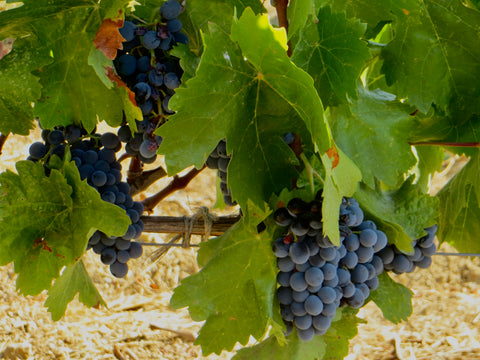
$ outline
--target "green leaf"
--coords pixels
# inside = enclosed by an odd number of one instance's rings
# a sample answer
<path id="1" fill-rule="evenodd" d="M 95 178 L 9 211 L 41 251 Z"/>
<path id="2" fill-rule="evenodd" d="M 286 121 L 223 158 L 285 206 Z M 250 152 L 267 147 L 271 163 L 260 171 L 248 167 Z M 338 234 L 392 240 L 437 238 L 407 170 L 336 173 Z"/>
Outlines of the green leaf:
<path id="1" fill-rule="evenodd" d="M 322 161 L 326 171 L 325 182 L 323 190 L 322 219 L 324 236 L 328 237 L 332 243 L 338 246 L 340 245 L 339 220 L 340 214 L 340 205 L 344 196 L 353 196 L 361 179 L 361 174 L 359 170 L 355 165 L 341 150 L 334 146 L 327 153 L 322 156 Z"/>
<path id="2" fill-rule="evenodd" d="M 120 236 L 125 233 L 130 222 L 124 211 L 116 206 L 102 201 L 97 191 L 81 180 L 74 163 L 66 163 L 61 171 L 53 169 L 49 177 L 45 176 L 43 164 L 21 161 L 16 164 L 18 175 L 10 171 L 0 174 L 0 192 L 3 196 L 0 200 L 0 233 L 1 245 L 4 250 L 0 254 L 0 263 L 15 262 L 15 270 L 18 274 L 17 287 L 22 293 L 33 295 L 49 288 L 53 279 L 57 277 L 61 268 L 78 260 L 85 250 L 89 238 L 97 228 L 110 235 Z"/>
<path id="3" fill-rule="evenodd" d="M 330 140 L 327 126 L 324 120 L 322 106 L 310 77 L 292 63 L 286 54 L 286 40 L 284 31 L 275 31 L 269 26 L 267 16 L 256 17 L 249 8 L 232 28 L 232 37 L 238 44 L 233 43 L 227 34 L 214 24 L 210 28 L 210 34 L 205 35 L 205 49 L 195 77 L 189 80 L 183 88 L 177 89 L 170 106 L 178 112 L 156 132 L 164 138 L 159 152 L 165 154 L 169 173 L 176 173 L 193 163 L 199 169 L 220 139 L 227 137 L 228 152 L 233 154 L 229 167 L 228 183 L 232 190 L 233 196 L 244 209 L 248 198 L 256 205 L 262 207 L 271 194 L 291 185 L 291 180 L 298 175 L 295 166 L 299 163 L 293 152 L 281 139 L 285 129 L 303 121 L 320 151 L 328 149 Z M 306 137 L 305 143 L 311 141 Z"/>
<path id="4" fill-rule="evenodd" d="M 373 190 L 364 185 L 361 185 L 355 195 L 365 213 L 365 218 L 375 221 L 381 230 L 385 232 L 388 238 L 389 242 L 394 244 L 401 250 L 405 252 L 409 252 L 413 251 L 412 240 L 417 239 L 426 234 L 424 229 L 436 223 L 438 216 L 438 199 L 425 194 L 419 186 L 412 184 L 412 177 L 403 182 L 405 183 L 397 190 L 389 191 Z"/>
<path id="5" fill-rule="evenodd" d="M 360 39 L 365 31 L 365 25 L 356 20 L 347 20 L 344 13 L 332 13 L 330 7 L 322 7 L 317 14 L 318 22 L 311 18 L 301 33 L 300 41 L 296 46 L 291 60 L 311 75 L 315 82 L 315 86 L 325 106 L 332 106 L 347 102 L 349 98 L 357 99 L 357 83 L 366 61 L 371 57 L 365 41 Z"/>
<path id="6" fill-rule="evenodd" d="M 478 153 L 467 162 L 467 164 L 438 194 L 440 205 L 439 229 L 437 235 L 440 241 L 445 241 L 453 245 L 457 250 L 467 252 L 480 252 L 480 243 L 478 236 L 480 229 L 480 182 L 479 178 L 480 162 L 480 157 Z"/>
<path id="7" fill-rule="evenodd" d="M 20 52 L 30 52 L 27 63 L 22 64 L 28 69 L 33 69 L 38 64 L 34 54 L 47 53 L 51 56 L 51 63 L 38 69 L 37 74 L 43 87 L 41 100 L 35 102 L 34 115 L 39 117 L 43 127 L 52 128 L 56 125 L 81 124 L 89 131 L 93 129 L 97 122 L 97 116 L 113 126 L 119 125 L 122 121 L 122 101 L 116 93 L 107 89 L 88 62 L 90 50 L 93 45 L 93 40 L 103 19 L 113 13 L 118 14 L 125 4 L 122 0 L 107 0 L 100 3 L 90 1 L 40 0 L 26 0 L 23 7 L 0 13 L 0 23 L 13 25 L 0 26 L 0 34 L 16 37 L 20 32 L 33 37 L 38 40 L 17 46 Z M 30 105 L 31 100 L 24 98 L 24 104 Z"/>
<path id="8" fill-rule="evenodd" d="M 417 177 L 416 182 L 419 187 L 426 193 L 428 192 L 431 184 L 432 177 L 435 171 L 440 171 L 442 167 L 443 162 L 445 155 L 445 153 L 441 147 L 435 146 L 417 146 L 415 149 L 418 159 L 417 169 L 416 174 Z"/>
<path id="9" fill-rule="evenodd" d="M 60 277 L 56 279 L 54 284 L 48 292 L 48 297 L 45 304 L 51 314 L 54 321 L 61 319 L 65 312 L 67 306 L 70 301 L 72 301 L 76 294 L 79 293 L 79 301 L 89 307 L 101 305 L 106 306 L 104 301 L 95 287 L 84 266 L 83 261 L 80 260 L 74 264 L 67 266 L 63 271 Z"/>
<path id="10" fill-rule="evenodd" d="M 395 96 L 379 90 L 369 91 L 360 86 L 358 90 L 359 99 L 350 106 L 343 106 L 331 110 L 331 125 L 333 137 L 338 145 L 360 169 L 362 173 L 363 180 L 368 186 L 373 187 L 376 179 L 380 180 L 393 187 L 398 186 L 404 178 L 404 174 L 417 163 L 408 141 L 414 126 L 414 118 L 409 115 L 409 108 L 395 100 Z"/>
<path id="11" fill-rule="evenodd" d="M 276 259 L 271 249 L 272 232 L 268 229 L 258 235 L 256 228 L 251 229 L 243 220 L 236 224 L 218 239 L 202 244 L 199 257 L 206 251 L 210 259 L 200 272 L 182 280 L 181 285 L 175 289 L 171 302 L 171 307 L 178 308 L 189 306 L 189 313 L 195 321 L 206 320 L 195 343 L 201 345 L 204 355 L 214 352 L 219 353 L 224 349 L 231 350 L 237 341 L 243 344 L 247 343 L 251 334 L 257 339 L 261 339 L 270 324 L 277 328 L 281 326 L 272 322 L 274 315 L 274 302 L 276 287 L 276 276 L 277 270 Z"/>
<path id="12" fill-rule="evenodd" d="M 14 47 L 10 53 L 0 60 L 0 132 L 4 134 L 11 132 L 16 134 L 27 135 L 30 130 L 34 128 L 33 119 L 33 109 L 31 103 L 35 102 L 41 95 L 41 87 L 37 76 L 32 75 L 32 71 L 41 67 L 52 61 L 45 49 L 39 49 L 32 44 L 35 42 L 28 38 L 24 39 L 19 39 L 14 42 Z"/>
<path id="13" fill-rule="evenodd" d="M 400 97 L 408 97 L 409 103 L 417 107 L 420 111 L 427 113 L 433 102 L 443 109 L 449 107 L 455 110 L 464 112 L 468 115 L 480 112 L 480 105 L 478 101 L 480 90 L 477 85 L 480 81 L 480 38 L 476 35 L 480 30 L 480 13 L 475 9 L 466 8 L 462 2 L 454 0 L 428 0 L 421 2 L 418 16 L 414 15 L 399 23 L 396 27 L 396 37 L 384 50 L 382 54 L 385 60 L 382 69 L 389 85 L 396 83 Z"/>
<path id="14" fill-rule="evenodd" d="M 392 280 L 386 272 L 384 272 L 378 276 L 380 282 L 379 286 L 376 290 L 371 292 L 370 299 L 373 300 L 383 313 L 384 318 L 396 324 L 404 320 L 405 322 L 412 313 L 412 307 L 411 300 L 413 295 L 411 291 L 403 285 Z"/>
<path id="15" fill-rule="evenodd" d="M 337 359 L 343 359 L 348 354 L 349 348 L 348 342 L 357 334 L 357 325 L 360 321 L 355 315 L 358 311 L 345 307 L 338 311 L 341 315 L 339 320 L 333 322 L 326 334 L 322 336 L 315 336 L 312 341 L 306 342 L 300 341 L 295 332 L 288 336 L 286 345 L 281 345 L 275 337 L 270 337 L 258 345 L 240 350 L 234 358 L 234 360 L 248 360 L 252 359 L 259 360 L 305 360 L 328 359 L 332 360 Z"/>
<path id="16" fill-rule="evenodd" d="M 287 9 L 288 27 L 288 37 L 290 38 L 297 34 L 304 27 L 307 22 L 307 20 L 310 16 L 315 14 L 315 6 L 313 0 L 298 0 L 289 2 L 289 5 Z"/>

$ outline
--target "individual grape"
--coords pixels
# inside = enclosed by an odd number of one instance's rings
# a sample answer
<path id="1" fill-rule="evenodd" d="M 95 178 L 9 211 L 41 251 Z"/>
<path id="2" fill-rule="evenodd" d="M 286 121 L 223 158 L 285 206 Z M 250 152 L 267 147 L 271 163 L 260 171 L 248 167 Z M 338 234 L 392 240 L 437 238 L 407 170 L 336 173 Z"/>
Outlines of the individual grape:
<path id="1" fill-rule="evenodd" d="M 58 130 L 54 130 L 50 132 L 47 137 L 49 143 L 53 145 L 58 145 L 64 142 L 64 135 L 62 131 Z"/>
<path id="2" fill-rule="evenodd" d="M 146 158 L 151 158 L 156 156 L 156 152 L 158 147 L 156 143 L 152 141 L 148 140 L 145 140 L 141 145 L 139 150 L 141 155 Z"/>
<path id="3" fill-rule="evenodd" d="M 160 13 L 162 17 L 166 20 L 171 20 L 177 18 L 180 13 L 182 8 L 179 2 L 178 2 L 174 0 L 167 0 L 160 8 Z"/>
<path id="4" fill-rule="evenodd" d="M 314 287 L 322 285 L 322 284 L 324 280 L 324 274 L 322 270 L 317 267 L 310 267 L 309 269 L 305 271 L 305 280 L 309 286 L 313 286 Z"/>
<path id="5" fill-rule="evenodd" d="M 400 254 L 396 256 L 392 263 L 393 269 L 395 271 L 400 273 L 404 273 L 405 272 L 410 268 L 411 262 L 405 255 L 401 254 Z"/>
<path id="6" fill-rule="evenodd" d="M 293 198 L 295 199 L 291 199 L 287 205 L 287 208 L 289 212 L 293 217 L 297 217 L 297 215 L 299 215 L 308 211 L 309 209 L 309 204 L 306 202 L 298 198 Z"/>
<path id="7" fill-rule="evenodd" d="M 361 232 L 359 237 L 360 243 L 360 244 L 364 246 L 365 247 L 372 247 L 376 244 L 377 240 L 377 235 L 375 231 L 370 229 L 366 229 L 362 231 Z"/>
<path id="8" fill-rule="evenodd" d="M 105 149 L 114 149 L 119 145 L 120 141 L 117 135 L 113 133 L 109 132 L 105 133 L 101 136 L 101 142 Z"/>
<path id="9" fill-rule="evenodd" d="M 285 321 L 286 329 L 284 332 L 285 337 L 286 336 L 290 335 L 293 331 L 293 329 L 294 327 L 292 322 Z"/>
<path id="10" fill-rule="evenodd" d="M 65 129 L 64 134 L 65 140 L 69 143 L 73 143 L 79 141 L 82 135 L 82 132 L 80 128 L 74 125 L 68 125 Z"/>
<path id="11" fill-rule="evenodd" d="M 228 166 L 230 159 L 228 158 L 219 158 L 218 161 L 218 169 L 222 171 L 227 172 Z"/>
<path id="12" fill-rule="evenodd" d="M 310 257 L 309 261 L 312 266 L 321 268 L 326 263 L 319 255 L 315 255 L 315 256 Z M 323 275 L 323 272 L 322 273 Z"/>
<path id="13" fill-rule="evenodd" d="M 340 261 L 340 266 L 344 266 L 349 269 L 353 269 L 358 263 L 358 257 L 356 253 L 348 251 L 346 255 Z"/>
<path id="14" fill-rule="evenodd" d="M 337 271 L 337 276 L 339 280 L 338 282 L 340 286 L 343 286 L 347 284 L 351 281 L 351 275 L 349 271 L 342 268 L 338 268 Z M 383 267 L 383 264 L 382 265 Z"/>
<path id="15" fill-rule="evenodd" d="M 371 263 L 367 263 L 363 265 L 367 268 L 368 272 L 368 276 L 367 280 L 369 280 L 373 278 L 377 275 L 376 272 L 376 270 L 373 264 Z"/>
<path id="16" fill-rule="evenodd" d="M 372 260 L 371 264 L 374 266 L 376 273 L 376 275 L 380 275 L 383 272 L 384 268 L 383 262 L 382 258 L 376 255 L 375 255 Z"/>
<path id="17" fill-rule="evenodd" d="M 148 56 L 142 56 L 137 59 L 137 71 L 141 73 L 145 73 L 149 71 L 151 66 L 150 61 L 150 57 Z"/>
<path id="18" fill-rule="evenodd" d="M 133 88 L 133 90 L 135 94 L 135 98 L 138 103 L 145 103 L 150 97 L 152 93 L 152 90 L 149 84 L 145 82 L 138 82 Z"/>
<path id="19" fill-rule="evenodd" d="M 117 252 L 116 260 L 121 263 L 127 263 L 130 258 L 130 255 L 128 251 L 124 250 L 121 250 Z"/>
<path id="20" fill-rule="evenodd" d="M 128 125 L 124 125 L 120 127 L 117 133 L 117 135 L 120 141 L 125 143 L 131 140 L 132 138 L 132 133 Z"/>
<path id="21" fill-rule="evenodd" d="M 351 251 L 355 251 L 359 248 L 360 244 L 359 238 L 357 234 L 353 233 L 350 236 L 346 237 L 343 243 L 343 244 L 348 251 L 353 252 Z"/>
<path id="22" fill-rule="evenodd" d="M 333 320 L 329 317 L 323 315 L 313 316 L 312 323 L 313 327 L 318 330 L 326 330 L 331 326 L 331 322 Z"/>
<path id="23" fill-rule="evenodd" d="M 306 314 L 306 315 L 294 317 L 294 323 L 298 330 L 305 330 L 309 329 L 312 325 L 312 316 L 308 314 Z"/>
<path id="24" fill-rule="evenodd" d="M 321 314 L 322 315 L 327 317 L 332 318 L 335 316 L 337 308 L 338 308 L 338 304 L 337 304 L 334 302 L 328 304 L 324 304 L 324 308 Z"/>
<path id="25" fill-rule="evenodd" d="M 294 270 L 295 268 L 295 264 L 291 259 L 290 257 L 285 257 L 287 258 L 281 258 L 277 260 L 277 265 L 280 271 L 288 272 Z"/>
<path id="26" fill-rule="evenodd" d="M 127 42 L 134 40 L 135 36 L 136 25 L 133 22 L 129 21 L 124 21 L 123 27 L 119 29 L 120 34 L 125 40 Z"/>
<path id="27" fill-rule="evenodd" d="M 291 310 L 294 315 L 297 316 L 303 316 L 307 314 L 305 309 L 304 307 L 304 303 L 296 302 L 293 301 L 290 305 Z"/>
<path id="28" fill-rule="evenodd" d="M 277 275 L 277 280 L 278 284 L 282 286 L 287 287 L 289 286 L 289 280 L 292 273 L 293 272 L 284 272 L 280 271 Z"/>
<path id="29" fill-rule="evenodd" d="M 292 297 L 294 301 L 299 302 L 305 302 L 305 300 L 309 297 L 310 293 L 308 290 L 305 290 L 300 292 L 294 291 L 292 291 Z M 307 311 L 308 313 L 308 310 Z"/>
<path id="30" fill-rule="evenodd" d="M 365 283 L 368 287 L 368 288 L 372 290 L 376 290 L 378 288 L 379 284 L 379 280 L 377 276 L 375 276 L 375 277 L 371 279 L 366 281 Z"/>
<path id="31" fill-rule="evenodd" d="M 306 272 L 311 266 L 311 265 L 308 261 L 302 264 L 296 264 L 296 270 L 300 272 Z"/>
<path id="32" fill-rule="evenodd" d="M 292 222 L 292 218 L 290 214 L 287 209 L 282 207 L 282 208 L 277 209 L 274 214 L 273 217 L 277 225 L 282 227 L 289 226 Z"/>
<path id="33" fill-rule="evenodd" d="M 333 247 L 328 247 L 330 248 L 321 248 L 319 252 L 320 255 L 326 262 L 334 260 L 337 252 L 337 249 Z"/>
<path id="34" fill-rule="evenodd" d="M 174 38 L 177 43 L 179 43 L 187 45 L 189 44 L 189 40 L 188 36 L 181 32 L 175 32 L 177 33 L 173 33 Z"/>
<path id="35" fill-rule="evenodd" d="M 46 154 L 48 150 L 46 146 L 42 143 L 40 142 L 36 142 L 32 144 L 29 149 L 29 153 L 32 158 L 38 160 L 44 157 Z"/>
<path id="36" fill-rule="evenodd" d="M 281 305 L 289 305 L 293 302 L 292 291 L 289 287 L 279 287 L 277 291 L 277 297 Z"/>
<path id="37" fill-rule="evenodd" d="M 116 252 L 113 248 L 109 247 L 107 247 L 102 250 L 100 258 L 102 263 L 106 265 L 110 265 L 114 263 L 116 260 Z"/>
<path id="38" fill-rule="evenodd" d="M 353 308 L 358 308 L 362 307 L 365 301 L 365 297 L 363 293 L 360 289 L 356 288 L 352 297 L 346 298 L 346 301 L 349 306 Z"/>
<path id="39" fill-rule="evenodd" d="M 425 269 L 429 267 L 431 265 L 432 261 L 431 257 L 429 256 L 425 256 L 423 259 L 415 263 L 416 266 L 420 268 Z"/>
<path id="40" fill-rule="evenodd" d="M 361 263 L 366 263 L 371 261 L 373 257 L 374 253 L 373 247 L 368 247 L 360 246 L 359 249 L 357 249 L 356 253 L 358 257 L 358 262 Z"/>
<path id="41" fill-rule="evenodd" d="M 294 316 L 289 306 L 282 306 L 281 308 L 281 312 L 282 318 L 286 321 L 290 321 L 290 322 L 294 320 Z"/>
<path id="42" fill-rule="evenodd" d="M 324 274 L 324 280 L 331 280 L 335 278 L 336 276 L 337 267 L 329 263 L 327 263 L 321 268 Z"/>
<path id="43" fill-rule="evenodd" d="M 102 200 L 113 204 L 116 202 L 116 198 L 115 193 L 114 193 L 111 191 L 106 191 L 101 194 L 101 196 Z"/>
<path id="44" fill-rule="evenodd" d="M 174 114 L 175 112 L 170 109 L 169 106 L 169 102 L 171 98 L 171 96 L 166 96 L 162 101 L 162 108 L 166 114 Z M 162 79 L 163 81 L 163 78 Z"/>
<path id="45" fill-rule="evenodd" d="M 348 284 L 342 287 L 343 296 L 346 298 L 352 297 L 354 293 L 356 288 L 354 284 L 351 282 L 348 283 Z"/>
<path id="46" fill-rule="evenodd" d="M 377 241 L 373 247 L 375 253 L 376 253 L 383 249 L 388 245 L 388 241 L 387 237 L 385 233 L 379 230 L 374 230 L 376 233 L 377 237 Z"/>
<path id="47" fill-rule="evenodd" d="M 105 172 L 96 170 L 98 171 L 94 171 L 91 175 L 91 180 L 93 185 L 97 187 L 100 187 L 106 184 L 107 178 L 107 176 Z"/>
<path id="48" fill-rule="evenodd" d="M 434 244 L 430 245 L 432 246 L 422 248 L 422 254 L 425 256 L 432 256 L 436 251 L 436 245 Z"/>
<path id="49" fill-rule="evenodd" d="M 301 222 L 296 222 L 291 225 L 290 229 L 294 235 L 295 234 L 298 238 L 299 237 L 306 235 L 310 229 L 308 224 L 305 224 Z"/>
<path id="50" fill-rule="evenodd" d="M 142 39 L 142 43 L 144 47 L 148 49 L 153 50 L 159 47 L 161 42 L 161 38 L 158 38 L 157 33 L 154 31 L 147 31 L 143 37 Z"/>
<path id="51" fill-rule="evenodd" d="M 335 290 L 331 287 L 326 287 L 324 286 L 319 290 L 317 294 L 318 296 L 324 304 L 330 304 L 334 302 L 336 298 L 336 294 Z"/>
<path id="52" fill-rule="evenodd" d="M 182 27 L 182 24 L 180 20 L 176 19 L 172 19 L 172 20 L 167 21 L 167 30 L 172 33 L 178 32 L 181 31 Z"/>
<path id="53" fill-rule="evenodd" d="M 307 245 L 303 242 L 295 242 L 290 245 L 289 252 L 290 257 L 295 264 L 300 264 L 304 263 L 308 260 L 310 255 L 309 252 L 308 245 Z"/>
<path id="54" fill-rule="evenodd" d="M 87 150 L 83 155 L 83 162 L 87 164 L 95 164 L 98 160 L 98 154 L 96 151 L 92 150 Z"/>
<path id="55" fill-rule="evenodd" d="M 392 248 L 390 247 L 386 247 L 378 253 L 382 260 L 385 265 L 388 264 L 392 263 L 395 257 L 395 254 Z"/>
<path id="56" fill-rule="evenodd" d="M 121 75 L 129 76 L 134 74 L 136 70 L 136 58 L 133 56 L 129 54 L 122 54 L 118 59 L 118 70 Z"/>
<path id="57" fill-rule="evenodd" d="M 361 283 L 365 282 L 368 278 L 369 274 L 368 269 L 365 265 L 361 264 L 359 264 L 352 270 L 351 275 L 352 282 L 357 283 Z"/>
<path id="58" fill-rule="evenodd" d="M 304 330 L 300 329 L 297 330 L 297 334 L 300 340 L 307 342 L 312 340 L 315 335 L 315 332 L 312 326 L 309 328 Z"/>
<path id="59" fill-rule="evenodd" d="M 301 272 L 296 272 L 291 275 L 289 284 L 292 289 L 299 292 L 306 290 L 308 285 L 305 279 L 305 274 Z"/>
<path id="60" fill-rule="evenodd" d="M 164 83 L 167 88 L 173 90 L 179 87 L 180 85 L 180 81 L 178 78 L 177 74 L 173 73 L 174 72 L 169 72 L 164 75 Z"/>
<path id="61" fill-rule="evenodd" d="M 154 70 L 151 70 L 148 74 L 148 80 L 153 86 L 160 87 L 164 82 L 164 77 L 162 73 L 159 73 Z"/>
<path id="62" fill-rule="evenodd" d="M 121 278 L 125 276 L 128 272 L 128 265 L 117 261 L 110 265 L 110 272 L 116 277 Z"/>

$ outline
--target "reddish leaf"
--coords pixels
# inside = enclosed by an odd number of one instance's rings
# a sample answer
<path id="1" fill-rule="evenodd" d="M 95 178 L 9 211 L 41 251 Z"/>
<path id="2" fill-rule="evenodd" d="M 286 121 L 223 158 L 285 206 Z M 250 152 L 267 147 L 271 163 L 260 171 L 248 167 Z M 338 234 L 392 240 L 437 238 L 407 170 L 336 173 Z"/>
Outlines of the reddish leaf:
<path id="1" fill-rule="evenodd" d="M 107 77 L 114 83 L 119 87 L 124 87 L 127 89 L 129 98 L 132 103 L 136 106 L 137 106 L 135 98 L 135 94 L 129 89 L 125 83 L 120 77 L 121 76 L 117 75 L 112 67 L 108 67 L 106 68 L 107 72 Z"/>
<path id="2" fill-rule="evenodd" d="M 337 151 L 335 147 L 333 146 L 327 150 L 327 155 L 332 161 L 332 170 L 336 167 L 338 166 L 339 160 L 339 156 Z"/>
<path id="3" fill-rule="evenodd" d="M 126 40 L 121 36 L 119 30 L 123 25 L 123 19 L 117 19 L 115 20 L 108 18 L 103 21 L 98 30 L 94 40 L 94 44 L 96 49 L 100 48 L 107 58 L 111 60 L 115 59 L 117 53 L 117 49 L 122 49 L 123 47 L 122 42 Z"/>

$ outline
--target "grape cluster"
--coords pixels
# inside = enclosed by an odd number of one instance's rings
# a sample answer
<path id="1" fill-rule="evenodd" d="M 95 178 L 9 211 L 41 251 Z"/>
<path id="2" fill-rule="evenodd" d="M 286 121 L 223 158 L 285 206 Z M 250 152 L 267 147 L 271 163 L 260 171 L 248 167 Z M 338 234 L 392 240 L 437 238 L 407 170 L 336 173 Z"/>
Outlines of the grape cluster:
<path id="1" fill-rule="evenodd" d="M 434 242 L 435 235 L 437 228 L 436 224 L 425 229 L 428 234 L 418 239 L 413 241 L 412 245 L 414 246 L 414 253 L 410 255 L 403 254 L 395 245 L 391 245 L 386 248 L 379 254 L 383 261 L 385 269 L 393 272 L 397 274 L 410 273 L 414 271 L 416 267 L 424 269 L 429 267 L 432 262 L 431 256 L 436 252 L 437 248 Z"/>
<path id="2" fill-rule="evenodd" d="M 180 85 L 183 71 L 179 63 L 179 59 L 169 54 L 173 46 L 179 43 L 188 44 L 188 37 L 181 32 L 182 24 L 178 17 L 182 10 L 180 3 L 174 0 L 167 0 L 160 8 L 161 20 L 151 25 L 140 24 L 137 20 L 125 21 L 123 27 L 119 29 L 120 33 L 125 40 L 123 44 L 123 50 L 118 52 L 114 62 L 116 70 L 129 89 L 135 93 L 135 101 L 142 111 L 143 119 L 137 122 L 137 132 L 132 136 L 130 132 L 125 129 L 120 129 L 118 134 L 122 141 L 127 143 L 126 150 L 129 155 L 138 156 L 143 163 L 151 163 L 155 161 L 157 149 L 161 143 L 162 138 L 154 135 L 155 129 L 162 124 L 164 118 L 174 112 L 169 109 L 169 102 L 175 91 Z"/>
<path id="3" fill-rule="evenodd" d="M 299 338 L 305 341 L 311 340 L 316 335 L 323 335 L 328 330 L 338 307 L 345 303 L 357 309 L 362 306 L 372 290 L 378 287 L 378 276 L 383 270 L 383 262 L 376 254 L 387 245 L 387 236 L 382 232 L 369 230 L 367 222 L 363 222 L 363 213 L 355 199 L 345 198 L 341 206 L 340 213 L 341 233 L 340 246 L 334 246 L 329 239 L 322 235 L 322 224 L 320 192 L 315 200 L 309 203 L 298 198 L 292 199 L 286 207 L 279 208 L 274 214 L 274 218 L 278 225 L 289 228 L 289 235 L 277 239 L 274 244 L 274 252 L 277 257 L 279 271 L 277 280 L 280 285 L 277 293 L 281 308 L 281 314 L 287 326 L 287 334 L 296 328 Z"/>
<path id="4" fill-rule="evenodd" d="M 227 170 L 231 157 L 227 154 L 226 143 L 225 139 L 222 139 L 206 160 L 206 166 L 211 169 L 218 170 L 217 174 L 220 179 L 220 187 L 223 197 L 225 203 L 229 206 L 233 206 L 237 204 L 237 202 L 232 200 L 231 190 L 227 187 Z"/>
<path id="5" fill-rule="evenodd" d="M 287 335 L 295 328 L 300 339 L 308 341 L 316 335 L 322 335 L 327 331 L 338 307 L 343 305 L 358 308 L 363 306 L 371 291 L 377 289 L 379 282 L 378 276 L 385 270 L 392 270 L 397 273 L 413 271 L 416 267 L 427 268 L 431 262 L 431 257 L 436 249 L 433 241 L 435 236 L 436 226 L 426 229 L 427 235 L 413 242 L 415 247 L 415 254 L 410 256 L 402 254 L 394 245 L 389 245 L 386 234 L 378 229 L 373 221 L 364 219 L 364 214 L 356 200 L 352 198 L 343 198 L 340 208 L 340 246 L 334 246 L 323 234 L 321 191 L 312 202 L 306 202 L 298 198 L 291 199 L 287 206 L 277 209 L 274 214 L 274 220 L 280 227 L 288 227 L 288 235 L 276 239 L 273 246 L 273 251 L 276 256 L 279 270 L 277 281 L 280 286 L 276 292 L 281 308 L 281 314 L 287 327 Z"/>
<path id="6" fill-rule="evenodd" d="M 144 210 L 142 203 L 134 201 L 129 194 L 130 187 L 126 182 L 122 182 L 122 167 L 116 158 L 116 154 L 121 148 L 121 143 L 117 135 L 113 133 L 95 134 L 87 134 L 86 131 L 75 126 L 71 125 L 66 127 L 57 127 L 53 130 L 42 130 L 42 137 L 44 142 L 34 142 L 29 149 L 30 155 L 28 159 L 35 162 L 43 160 L 47 171 L 50 158 L 54 154 L 63 159 L 67 147 L 70 147 L 71 159 L 79 170 L 80 177 L 100 193 L 102 200 L 116 205 L 125 210 L 131 221 L 126 233 L 120 237 L 110 237 L 97 230 L 88 241 L 88 249 L 92 248 L 94 252 L 100 255 L 102 263 L 110 266 L 111 273 L 117 277 L 124 277 L 128 271 L 127 261 L 131 258 L 139 258 L 142 253 L 142 245 L 132 240 L 138 238 L 142 233 L 144 225 L 140 217 Z"/>

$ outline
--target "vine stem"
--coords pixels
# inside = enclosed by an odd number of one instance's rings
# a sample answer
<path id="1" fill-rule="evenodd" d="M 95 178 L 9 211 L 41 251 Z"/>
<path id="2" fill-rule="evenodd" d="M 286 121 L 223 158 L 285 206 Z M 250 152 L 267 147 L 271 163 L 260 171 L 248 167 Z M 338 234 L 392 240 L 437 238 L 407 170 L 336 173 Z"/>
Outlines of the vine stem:
<path id="1" fill-rule="evenodd" d="M 279 26 L 285 28 L 286 33 L 288 34 L 288 22 L 287 11 L 289 0 L 277 0 L 276 3 L 275 7 L 279 24 Z M 291 41 L 288 41 L 288 47 L 287 54 L 290 58 L 292 54 L 292 52 Z"/>
<path id="2" fill-rule="evenodd" d="M 410 145 L 415 146 L 441 146 L 462 147 L 475 147 L 480 148 L 480 143 L 478 142 L 467 142 L 463 143 L 451 142 L 439 142 L 433 141 L 435 142 L 409 142 Z"/>
<path id="3" fill-rule="evenodd" d="M 131 182 L 129 182 L 130 188 L 130 195 L 133 196 L 146 190 L 150 186 L 158 180 L 168 175 L 166 171 L 162 166 L 160 166 L 152 170 L 144 171 L 138 175 L 133 177 L 129 177 Z"/>
<path id="4" fill-rule="evenodd" d="M 156 194 L 151 196 L 147 198 L 142 201 L 146 212 L 150 213 L 163 199 L 174 192 L 185 188 L 193 178 L 194 178 L 206 167 L 205 165 L 200 169 L 193 169 L 186 174 L 182 176 L 175 175 L 172 181 L 163 189 Z"/>
<path id="5" fill-rule="evenodd" d="M 0 155 L 2 154 L 2 150 L 5 143 L 9 135 L 9 133 L 5 134 L 0 134 Z"/>

